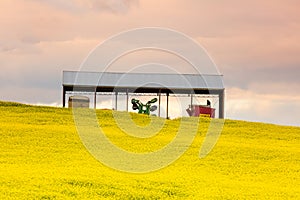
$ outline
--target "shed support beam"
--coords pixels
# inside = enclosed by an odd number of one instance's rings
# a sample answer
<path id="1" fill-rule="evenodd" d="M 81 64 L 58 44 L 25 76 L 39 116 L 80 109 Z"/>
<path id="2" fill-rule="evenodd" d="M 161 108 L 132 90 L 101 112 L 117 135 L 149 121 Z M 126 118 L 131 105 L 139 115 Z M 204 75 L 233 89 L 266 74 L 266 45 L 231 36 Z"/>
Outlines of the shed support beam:
<path id="1" fill-rule="evenodd" d="M 190 103 L 192 109 L 193 101 L 193 92 L 191 92 L 190 96 L 191 94 L 191 105 Z"/>
<path id="2" fill-rule="evenodd" d="M 169 119 L 169 93 L 166 93 L 167 101 L 166 114 L 166 119 Z"/>
<path id="3" fill-rule="evenodd" d="M 129 109 L 128 102 L 129 100 L 128 89 L 126 91 L 126 109 L 127 113 Z"/>
<path id="4" fill-rule="evenodd" d="M 115 92 L 115 110 L 117 110 L 118 100 L 118 92 Z"/>
<path id="5" fill-rule="evenodd" d="M 219 97 L 219 117 L 220 119 L 224 119 L 224 102 L 225 96 L 225 92 L 224 88 L 221 92 L 220 90 Z"/>
<path id="6" fill-rule="evenodd" d="M 63 107 L 65 107 L 65 106 L 66 100 L 65 102 L 66 95 L 66 91 L 64 85 L 63 88 Z"/>
<path id="7" fill-rule="evenodd" d="M 158 111 L 158 115 L 160 118 L 161 114 L 161 90 L 159 90 L 159 95 L 158 93 L 159 100 L 158 104 L 159 102 Z"/>
<path id="8" fill-rule="evenodd" d="M 95 89 L 94 96 L 94 109 L 96 109 L 97 96 L 95 95 L 97 95 L 97 91 Z"/>

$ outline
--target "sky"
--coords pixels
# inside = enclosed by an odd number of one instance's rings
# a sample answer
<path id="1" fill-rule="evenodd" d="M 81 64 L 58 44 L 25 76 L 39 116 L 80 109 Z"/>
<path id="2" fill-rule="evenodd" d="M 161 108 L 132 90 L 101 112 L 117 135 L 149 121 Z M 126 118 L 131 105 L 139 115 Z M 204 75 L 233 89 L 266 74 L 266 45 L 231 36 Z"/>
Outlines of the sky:
<path id="1" fill-rule="evenodd" d="M 300 32 L 300 0 L 278 0 L 268 1 L 253 0 L 249 1 L 227 0 L 163 0 L 64 0 L 0 0 L 0 7 L 0 94 L 0 100 L 36 104 L 60 106 L 62 102 L 62 70 L 79 70 L 80 65 L 92 49 L 111 36 L 130 29 L 148 27 L 160 27 L 175 30 L 186 34 L 204 47 L 216 64 L 220 73 L 224 75 L 224 82 L 226 89 L 226 118 L 279 124 L 300 126 Z"/>

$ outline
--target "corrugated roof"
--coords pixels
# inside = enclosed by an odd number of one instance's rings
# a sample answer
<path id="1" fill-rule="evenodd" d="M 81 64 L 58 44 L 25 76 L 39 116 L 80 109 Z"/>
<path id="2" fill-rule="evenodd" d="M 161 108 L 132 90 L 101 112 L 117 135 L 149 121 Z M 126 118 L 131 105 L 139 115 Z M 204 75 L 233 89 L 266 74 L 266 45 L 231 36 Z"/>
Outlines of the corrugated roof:
<path id="1" fill-rule="evenodd" d="M 145 73 L 123 73 L 101 72 L 94 72 L 72 71 L 63 71 L 63 86 L 80 86 L 103 87 L 137 88 L 141 87 L 148 88 L 157 88 L 180 89 L 224 89 L 223 80 L 223 75 L 211 75 L 189 74 L 167 74 Z"/>

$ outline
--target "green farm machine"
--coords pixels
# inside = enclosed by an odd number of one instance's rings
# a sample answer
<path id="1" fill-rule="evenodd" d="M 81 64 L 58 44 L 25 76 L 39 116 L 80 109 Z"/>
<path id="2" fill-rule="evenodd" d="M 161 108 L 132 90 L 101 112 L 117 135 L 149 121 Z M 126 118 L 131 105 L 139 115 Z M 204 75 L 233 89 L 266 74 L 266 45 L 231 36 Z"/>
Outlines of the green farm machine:
<path id="1" fill-rule="evenodd" d="M 132 105 L 132 109 L 134 110 L 138 110 L 138 113 L 150 115 L 150 112 L 154 112 L 153 111 L 157 110 L 157 106 L 156 105 L 150 106 L 153 104 L 156 102 L 157 102 L 157 98 L 153 98 L 153 99 L 149 101 L 145 104 L 144 104 L 137 99 L 132 99 L 131 101 Z"/>

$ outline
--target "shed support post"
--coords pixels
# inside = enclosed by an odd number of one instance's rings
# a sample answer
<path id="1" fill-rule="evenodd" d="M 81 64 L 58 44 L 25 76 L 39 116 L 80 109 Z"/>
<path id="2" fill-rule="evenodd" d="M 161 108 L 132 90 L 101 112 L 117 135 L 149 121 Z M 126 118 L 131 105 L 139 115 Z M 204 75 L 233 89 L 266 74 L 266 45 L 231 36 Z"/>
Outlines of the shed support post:
<path id="1" fill-rule="evenodd" d="M 193 100 L 193 92 L 191 92 L 190 96 L 191 94 L 191 103 L 190 106 L 191 104 L 191 108 L 192 110 Z"/>
<path id="2" fill-rule="evenodd" d="M 169 111 L 169 93 L 166 93 L 167 101 L 166 114 L 166 119 L 169 119 L 169 115 L 168 117 Z"/>
<path id="3" fill-rule="evenodd" d="M 159 102 L 158 111 L 158 117 L 162 116 L 161 115 L 161 90 L 159 90 L 159 94 L 158 95 L 159 99 L 158 102 L 159 100 L 158 104 Z"/>
<path id="4" fill-rule="evenodd" d="M 117 110 L 117 109 L 118 101 L 117 103 L 118 97 L 118 92 L 115 92 L 115 110 Z"/>
<path id="5" fill-rule="evenodd" d="M 63 107 L 65 107 L 65 106 L 66 100 L 65 102 L 66 95 L 66 91 L 64 85 L 63 88 Z"/>
<path id="6" fill-rule="evenodd" d="M 219 117 L 220 119 L 224 119 L 224 103 L 225 95 L 225 91 L 224 89 L 220 91 L 219 94 Z"/>
<path id="7" fill-rule="evenodd" d="M 94 109 L 96 109 L 97 95 L 96 97 L 97 93 L 97 89 L 95 89 L 94 96 Z"/>
<path id="8" fill-rule="evenodd" d="M 128 102 L 129 100 L 128 89 L 126 91 L 126 109 L 127 113 L 129 109 Z"/>

